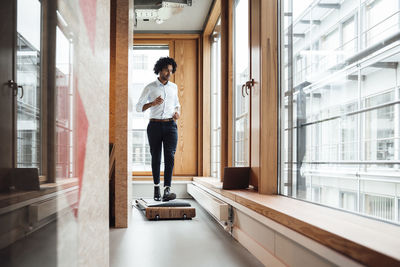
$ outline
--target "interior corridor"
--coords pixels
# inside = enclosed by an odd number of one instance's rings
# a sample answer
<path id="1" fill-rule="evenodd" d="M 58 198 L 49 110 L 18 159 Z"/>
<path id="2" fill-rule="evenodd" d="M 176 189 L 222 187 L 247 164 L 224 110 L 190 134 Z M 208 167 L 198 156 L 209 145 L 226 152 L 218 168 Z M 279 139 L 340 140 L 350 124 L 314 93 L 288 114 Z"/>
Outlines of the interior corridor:
<path id="1" fill-rule="evenodd" d="M 214 266 L 323 267 L 400 266 L 400 0 L 0 0 L 0 267 L 202 267 Z M 136 207 L 135 201 L 141 198 L 157 203 L 139 201 L 145 212 Z"/>
<path id="2" fill-rule="evenodd" d="M 110 266 L 116 267 L 135 266 L 157 267 L 158 266 L 169 267 L 192 266 L 190 267 L 203 266 L 219 266 L 242 267 L 263 266 L 254 256 L 219 226 L 217 222 L 202 208 L 194 200 L 189 200 L 190 204 L 196 208 L 196 217 L 191 220 L 169 220 L 151 221 L 147 220 L 142 212 L 133 205 L 132 214 L 129 227 L 124 229 L 118 229 L 114 228 L 110 229 Z"/>

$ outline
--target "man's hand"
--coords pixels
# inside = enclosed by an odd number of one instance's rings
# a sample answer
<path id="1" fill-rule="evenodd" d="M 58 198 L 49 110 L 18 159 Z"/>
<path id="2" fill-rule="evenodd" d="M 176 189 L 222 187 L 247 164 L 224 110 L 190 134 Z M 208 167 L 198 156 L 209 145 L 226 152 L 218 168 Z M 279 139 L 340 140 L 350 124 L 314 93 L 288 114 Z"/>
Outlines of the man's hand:
<path id="1" fill-rule="evenodd" d="M 163 103 L 164 101 L 161 97 L 161 95 L 155 99 L 152 103 L 152 106 L 157 106 Z"/>
<path id="2" fill-rule="evenodd" d="M 142 109 L 143 112 L 150 108 L 150 107 L 157 106 L 163 103 L 165 101 L 161 98 L 161 94 L 160 96 L 155 99 L 155 100 L 144 105 Z"/>
<path id="3" fill-rule="evenodd" d="M 180 116 L 179 113 L 175 112 L 173 116 L 174 121 L 175 120 L 178 120 Z"/>

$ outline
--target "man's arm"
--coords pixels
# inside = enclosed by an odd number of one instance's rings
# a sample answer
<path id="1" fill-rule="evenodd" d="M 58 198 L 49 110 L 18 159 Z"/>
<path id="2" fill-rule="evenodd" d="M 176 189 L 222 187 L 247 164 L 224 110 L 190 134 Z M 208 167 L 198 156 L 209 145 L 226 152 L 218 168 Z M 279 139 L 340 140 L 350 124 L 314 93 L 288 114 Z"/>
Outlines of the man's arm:
<path id="1" fill-rule="evenodd" d="M 143 90 L 143 91 L 139 99 L 137 104 L 136 105 L 136 111 L 138 112 L 142 112 L 149 108 L 151 106 L 149 106 L 145 109 L 144 110 L 144 106 L 148 104 L 145 103 L 148 101 L 148 96 L 150 91 L 149 87 L 146 86 Z"/>
<path id="2" fill-rule="evenodd" d="M 142 111 L 144 112 L 145 111 L 149 108 L 153 106 L 155 106 L 159 105 L 163 103 L 163 98 L 162 100 L 161 96 L 158 97 L 153 101 L 149 103 L 143 105 Z"/>
<path id="3" fill-rule="evenodd" d="M 146 111 L 147 109 L 153 106 L 153 102 L 149 102 L 151 103 L 148 103 L 144 105 L 143 104 L 142 112 Z"/>

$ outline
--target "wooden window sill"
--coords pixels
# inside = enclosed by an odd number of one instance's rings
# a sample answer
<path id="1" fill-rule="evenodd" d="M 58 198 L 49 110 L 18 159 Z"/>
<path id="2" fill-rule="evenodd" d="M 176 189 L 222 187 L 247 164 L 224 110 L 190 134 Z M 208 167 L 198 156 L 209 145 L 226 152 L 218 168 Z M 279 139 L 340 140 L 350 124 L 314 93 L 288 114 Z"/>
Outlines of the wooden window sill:
<path id="1" fill-rule="evenodd" d="M 400 227 L 395 225 L 378 221 L 346 212 L 294 199 L 279 195 L 263 195 L 253 190 L 223 190 L 221 182 L 214 178 L 194 177 L 194 181 L 213 191 L 218 193 L 258 213 L 318 242 L 355 260 L 363 264 L 370 266 L 400 266 Z"/>
<path id="2" fill-rule="evenodd" d="M 25 201 L 35 198 L 39 197 L 59 191 L 67 189 L 78 185 L 78 178 L 69 178 L 67 179 L 62 179 L 54 183 L 45 183 L 40 185 L 40 190 L 34 191 L 23 191 L 8 193 L 0 193 L 0 209 Z"/>

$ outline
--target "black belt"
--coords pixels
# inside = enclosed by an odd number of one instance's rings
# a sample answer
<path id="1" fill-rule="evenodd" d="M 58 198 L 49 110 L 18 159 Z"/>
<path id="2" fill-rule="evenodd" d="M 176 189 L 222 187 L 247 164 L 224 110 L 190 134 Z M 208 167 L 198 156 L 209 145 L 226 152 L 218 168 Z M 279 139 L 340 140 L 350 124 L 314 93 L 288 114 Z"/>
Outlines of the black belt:
<path id="1" fill-rule="evenodd" d="M 168 118 L 170 119 L 150 119 L 151 122 L 167 122 L 174 121 L 174 119 L 172 118 Z"/>

